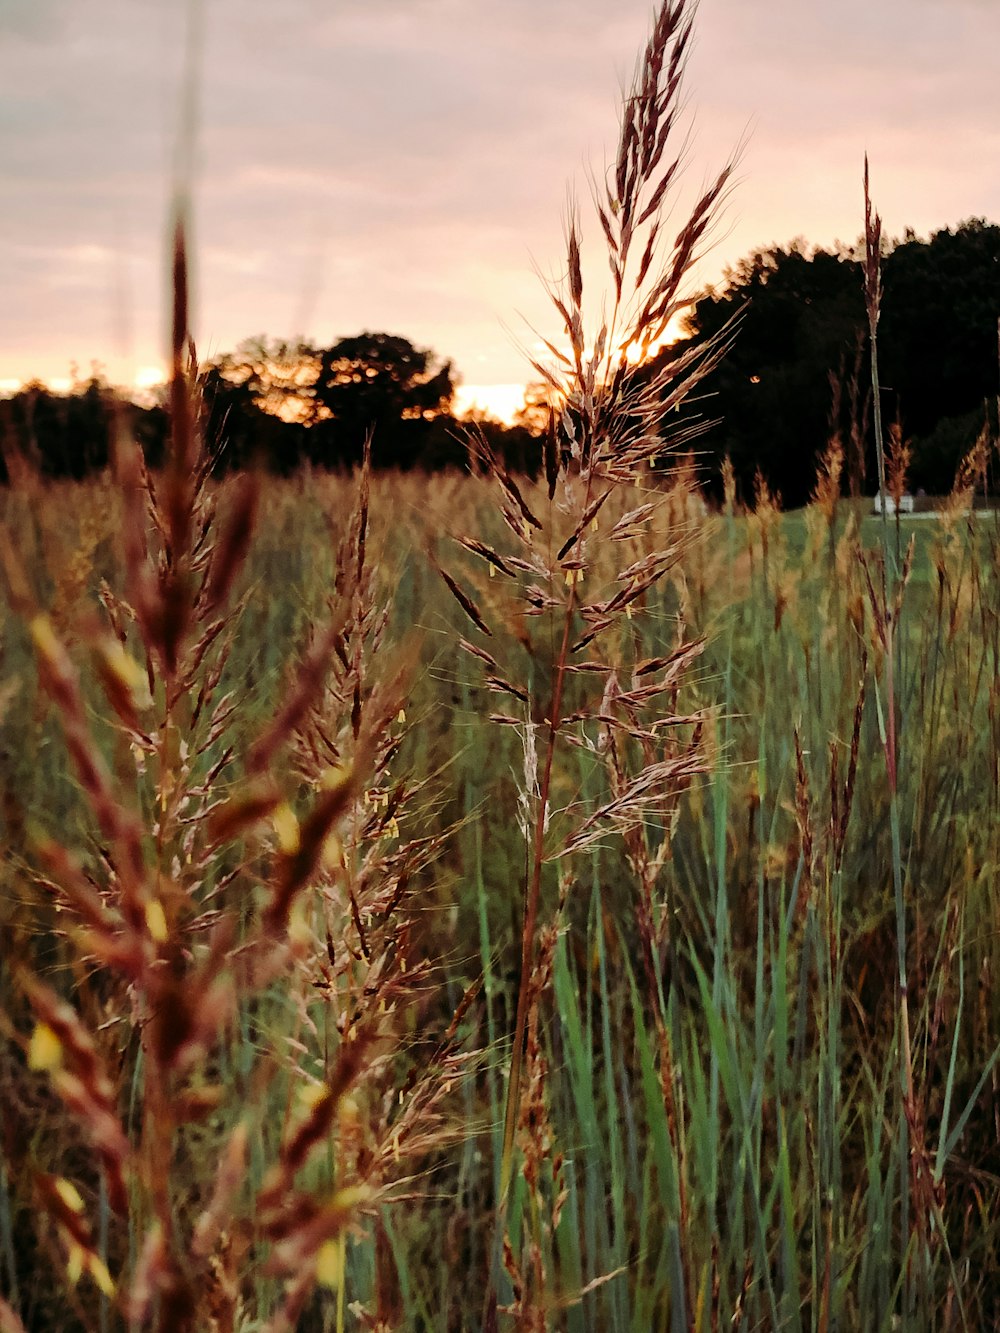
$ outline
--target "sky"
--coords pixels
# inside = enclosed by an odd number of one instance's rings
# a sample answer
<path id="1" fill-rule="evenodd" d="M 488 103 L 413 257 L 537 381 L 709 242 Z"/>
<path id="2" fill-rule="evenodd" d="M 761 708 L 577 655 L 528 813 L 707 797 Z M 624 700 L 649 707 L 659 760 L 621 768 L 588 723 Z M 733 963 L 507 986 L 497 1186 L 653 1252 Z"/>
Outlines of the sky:
<path id="1" fill-rule="evenodd" d="M 568 200 L 575 198 L 583 220 L 586 296 L 596 326 L 606 265 L 588 191 L 615 153 L 620 98 L 649 30 L 653 5 L 644 0 L 195 0 L 195 163 L 193 175 L 194 327 L 202 358 L 220 354 L 249 336 L 306 337 L 323 346 L 365 329 L 397 333 L 453 362 L 464 396 L 505 415 L 519 399 L 540 334 L 558 341 L 561 331 L 542 281 L 562 273 Z M 872 194 L 890 236 L 912 226 L 921 236 L 974 216 L 1000 222 L 1000 0 L 701 0 L 688 72 L 688 169 L 671 217 L 680 225 L 696 191 L 739 148 L 738 182 L 710 251 L 691 275 L 692 296 L 753 250 L 801 237 L 820 245 L 854 241 L 862 230 L 862 156 L 871 156 Z M 189 17 L 181 0 L 0 0 L 0 390 L 36 376 L 58 385 L 97 362 L 114 384 L 148 384 L 162 374 L 166 336 L 167 223 L 176 164 Z"/>

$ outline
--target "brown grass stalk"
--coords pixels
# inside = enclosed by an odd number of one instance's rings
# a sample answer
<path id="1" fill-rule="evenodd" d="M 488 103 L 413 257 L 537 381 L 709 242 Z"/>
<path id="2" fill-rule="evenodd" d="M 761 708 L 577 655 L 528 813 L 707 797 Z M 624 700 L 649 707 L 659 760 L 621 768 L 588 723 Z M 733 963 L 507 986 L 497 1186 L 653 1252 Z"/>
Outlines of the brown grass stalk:
<path id="1" fill-rule="evenodd" d="M 118 756 L 113 767 L 104 757 L 81 669 L 37 599 L 9 539 L 0 548 L 14 606 L 29 621 L 40 683 L 57 715 L 90 823 L 89 847 L 49 837 L 31 850 L 39 881 L 56 902 L 59 944 L 81 986 L 71 1003 L 36 975 L 27 944 L 19 949 L 16 981 L 35 1028 L 19 1040 L 31 1077 L 47 1080 L 69 1118 L 84 1127 L 112 1218 L 108 1264 L 93 1244 L 88 1201 L 70 1180 L 35 1168 L 40 1211 L 60 1243 L 69 1288 L 83 1276 L 135 1327 L 174 1333 L 237 1328 L 238 1311 L 253 1308 L 262 1325 L 293 1328 L 320 1283 L 335 1286 L 342 1319 L 344 1238 L 448 1139 L 447 1102 L 465 1075 L 463 1003 L 442 1038 L 428 1021 L 429 1062 L 406 1036 L 406 1017 L 426 1008 L 435 977 L 421 957 L 411 889 L 440 850 L 443 835 L 421 833 L 413 805 L 421 790 L 398 767 L 412 653 L 386 653 L 388 611 L 371 555 L 368 458 L 357 483 L 353 510 L 330 517 L 338 573 L 273 716 L 243 735 L 227 674 L 247 592 L 239 590 L 254 536 L 261 480 L 248 474 L 221 490 L 211 484 L 210 456 L 201 433 L 196 364 L 187 326 L 187 235 L 180 220 L 173 235 L 172 452 L 162 476 L 152 476 L 125 434 L 118 439 L 116 469 L 123 514 L 124 592 L 102 588 L 103 623 L 82 624 Z M 287 1050 L 251 1053 L 250 1095 L 221 1076 L 244 1040 L 237 1019 L 251 1027 L 279 990 L 292 1016 Z M 291 1088 L 310 1086 L 304 1115 L 296 1096 L 279 1109 L 280 1141 L 265 1117 L 288 1074 Z M 130 1079 L 138 1092 L 133 1123 L 125 1093 Z M 200 1162 L 198 1143 L 219 1145 Z M 94 1026 L 111 1009 L 122 1021 Z M 332 1174 L 321 1169 L 333 1144 Z M 271 1171 L 253 1180 L 270 1153 Z M 307 1067 L 293 1053 L 312 1051 Z"/>
<path id="2" fill-rule="evenodd" d="M 648 355 L 687 298 L 686 279 L 727 197 L 734 165 L 730 162 L 703 191 L 671 243 L 662 239 L 683 154 L 671 156 L 681 105 L 681 84 L 695 8 L 685 0 L 663 0 L 624 104 L 615 167 L 593 196 L 614 277 L 610 312 L 588 339 L 579 218 L 571 208 L 566 231 L 566 281 L 549 289 L 566 344 L 547 343 L 553 361 L 531 363 L 552 391 L 554 401 L 545 453 L 545 490 L 526 496 L 482 440 L 477 449 L 497 488 L 498 507 L 514 544 L 506 551 L 466 537 L 462 543 L 493 575 L 474 594 L 450 572 L 445 580 L 473 626 L 490 644 L 471 643 L 469 650 L 491 670 L 486 686 L 523 707 L 526 742 L 534 755 L 534 728 L 541 728 L 539 752 L 526 773 L 522 802 L 529 812 L 519 945 L 520 973 L 505 1104 L 494 1254 L 500 1256 L 525 1086 L 526 1047 L 542 997 L 532 985 L 544 923 L 543 894 L 547 866 L 613 831 L 623 838 L 639 884 L 638 916 L 646 954 L 650 1006 L 660 1014 L 659 976 L 666 919 L 653 901 L 669 838 L 651 855 L 642 828 L 653 811 L 668 824 L 677 795 L 698 769 L 699 734 L 692 718 L 671 718 L 677 739 L 664 749 L 661 715 L 652 724 L 644 715 L 676 697 L 677 682 L 700 648 L 682 640 L 674 653 L 644 662 L 618 657 L 615 645 L 630 641 L 622 627 L 642 610 L 652 589 L 676 564 L 689 538 L 667 520 L 666 490 L 652 475 L 666 451 L 664 421 L 720 359 L 733 334 L 730 326 L 715 340 L 638 374 L 632 354 Z M 608 757 L 610 796 L 591 815 L 551 810 L 557 772 L 569 745 Z M 525 677 L 503 628 L 513 622 L 524 627 L 518 638 L 534 665 L 535 681 Z M 675 1078 L 665 1026 L 659 1022 L 665 1095 L 672 1104 Z M 492 1284 L 487 1301 L 485 1327 L 495 1327 L 498 1298 Z M 647 543 L 628 564 L 618 543 L 637 544 Z M 647 544 L 660 521 L 669 534 L 662 544 Z M 681 1153 L 679 1118 L 674 1112 L 675 1149 Z M 686 442 L 695 430 L 689 422 L 679 427 Z M 508 710 L 498 720 L 517 722 L 517 712 Z"/>

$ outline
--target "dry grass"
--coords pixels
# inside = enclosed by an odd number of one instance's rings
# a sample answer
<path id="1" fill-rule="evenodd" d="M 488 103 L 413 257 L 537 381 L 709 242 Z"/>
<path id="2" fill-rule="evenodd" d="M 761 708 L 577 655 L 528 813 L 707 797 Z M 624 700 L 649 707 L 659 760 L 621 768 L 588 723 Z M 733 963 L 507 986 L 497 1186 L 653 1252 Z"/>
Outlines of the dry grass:
<path id="1" fill-rule="evenodd" d="M 573 1329 L 676 1317 L 676 1240 L 695 1289 L 692 1316 L 762 1320 L 811 1298 L 812 1274 L 831 1273 L 826 1309 L 863 1328 L 862 1310 L 903 1310 L 878 1274 L 919 1271 L 900 1258 L 913 1236 L 947 1234 L 954 1265 L 996 1240 L 968 1207 L 991 1196 L 990 1109 L 997 1027 L 990 989 L 995 892 L 996 640 L 990 531 L 959 508 L 921 539 L 897 624 L 898 799 L 914 1099 L 893 1101 L 900 1060 L 892 824 L 876 697 L 886 673 L 877 556 L 858 562 L 858 519 L 820 483 L 821 499 L 804 518 L 781 516 L 762 495 L 759 514 L 702 519 L 703 542 L 683 538 L 673 568 L 621 620 L 614 641 L 587 644 L 566 674 L 565 745 L 554 761 L 540 923 L 533 965 L 497 1321 Z M 346 1271 L 344 1326 L 364 1317 L 388 1327 L 477 1327 L 482 1312 L 466 1281 L 490 1263 L 489 1220 L 503 1147 L 500 1063 L 518 1003 L 505 905 L 519 896 L 508 870 L 537 810 L 544 721 L 497 728 L 484 715 L 513 696 L 456 668 L 445 641 L 537 666 L 524 642 L 465 630 L 466 612 L 428 569 L 412 573 L 407 614 L 388 617 L 368 563 L 393 534 L 441 524 L 413 483 L 389 478 L 372 492 L 331 486 L 345 504 L 324 558 L 270 608 L 277 626 L 288 598 L 310 608 L 282 687 L 245 700 L 207 751 L 204 746 L 252 668 L 257 637 L 203 656 L 206 699 L 169 752 L 166 784 L 157 765 L 162 667 L 134 705 L 147 748 L 99 683 L 114 658 L 82 629 L 52 671 L 70 733 L 78 721 L 107 789 L 81 768 L 59 858 L 55 827 L 29 808 L 5 880 L 18 905 L 4 927 L 23 964 L 4 1001 L 14 1042 L 5 1056 L 6 1176 L 23 1310 L 67 1326 L 100 1327 L 104 1263 L 116 1295 L 104 1298 L 110 1327 L 125 1299 L 148 1301 L 171 1258 L 159 1245 L 143 1126 L 146 1048 L 173 1092 L 170 1198 L 179 1264 L 200 1275 L 199 1296 L 241 1328 L 305 1299 L 300 1327 L 337 1320 L 337 1292 L 306 1299 L 303 1284 Z M 143 854 L 177 952 L 186 1038 L 172 1055 L 168 1027 L 142 1015 L 168 951 L 153 902 L 129 935 L 116 870 L 128 815 L 144 821 Z M 323 498 L 292 484 L 273 494 L 232 600 L 251 609 L 276 551 L 327 529 Z M 680 536 L 663 509 L 652 531 L 590 545 L 584 590 L 615 586 L 615 573 Z M 695 738 L 697 770 L 634 817 L 639 765 Z M 483 482 L 452 483 L 447 501 L 508 564 L 507 527 Z M 344 769 L 368 766 L 301 890 L 291 870 L 297 851 L 315 852 L 322 802 Z M 778 1215 L 757 1217 L 785 1155 L 793 1176 L 785 1211 L 808 1240 L 801 1265 L 768 1274 L 785 1244 Z M 441 842 L 460 806 L 427 804 L 426 780 L 474 784 L 489 804 Z M 490 624 L 511 601 L 511 579 L 471 569 L 456 576 Z M 947 1251 L 931 1243 L 924 1266 L 927 1309 L 955 1300 Z M 445 725 L 440 691 L 457 678 L 469 692 L 470 753 Z M 415 620 L 431 627 L 399 721 L 398 664 L 415 662 L 401 626 Z M 637 496 L 613 494 L 599 513 L 606 530 L 628 530 Z M 38 1265 L 67 1271 L 79 1280 L 39 1306 Z M 815 1190 L 834 1190 L 830 1232 L 809 1222 Z M 989 1323 L 985 1288 L 964 1284 L 967 1321 Z M 759 1183 L 713 1194 L 739 1175 L 748 1132 Z M 134 981 L 117 960 L 137 933 L 147 953 Z M 324 647 L 330 668 L 303 709 L 300 694 Z M 345 1218 L 324 1211 L 338 1190 L 364 1188 Z M 225 919 L 236 934 L 213 978 L 205 980 Z M 139 632 L 119 599 L 129 658 L 143 662 Z M 530 512 L 545 513 L 546 482 L 518 488 Z M 874 1251 L 859 1220 L 876 1209 L 886 1244 Z M 156 878 L 156 823 L 167 792 L 161 848 L 171 873 Z M 31 735 L 31 709 L 16 709 L 4 734 Z M 62 498 L 73 511 L 104 498 L 78 486 Z M 129 1192 L 127 1215 L 112 1210 L 120 1166 Z M 718 1009 L 733 1037 L 727 1054 L 712 1023 Z M 460 1052 L 478 1043 L 490 1049 L 474 1070 Z M 476 945 L 477 872 L 486 932 Z M 713 1066 L 721 1078 L 717 1112 L 708 1097 Z M 627 676 L 610 652 L 632 652 Z M 592 700 L 601 714 L 568 721 Z M 791 1139 L 776 1140 L 779 1106 Z M 28 1246 L 28 1200 L 39 1232 Z M 743 1101 L 762 1079 L 759 1108 Z"/>
<path id="2" fill-rule="evenodd" d="M 684 547 L 684 531 L 671 530 L 664 546 L 649 545 L 656 514 L 665 505 L 664 488 L 649 487 L 651 471 L 680 440 L 664 440 L 664 422 L 722 357 L 729 333 L 653 373 L 636 373 L 630 350 L 649 353 L 688 298 L 687 276 L 724 202 L 734 166 L 728 163 L 698 199 L 672 241 L 665 237 L 683 154 L 676 150 L 683 78 L 694 8 L 684 0 L 666 0 L 657 9 L 652 31 L 624 104 L 614 171 L 593 192 L 614 282 L 609 311 L 592 331 L 585 311 L 579 223 L 573 210 L 567 229 L 566 280 L 549 291 L 568 349 L 547 341 L 551 361 L 532 363 L 554 394 L 545 453 L 545 494 L 534 505 L 483 440 L 480 459 L 495 486 L 497 508 L 508 530 L 505 543 L 494 548 L 469 535 L 460 540 L 501 588 L 498 596 L 482 587 L 474 594 L 448 571 L 442 573 L 476 635 L 465 647 L 486 669 L 486 684 L 503 702 L 496 721 L 521 726 L 526 764 L 521 796 L 526 846 L 518 998 L 506 1095 L 497 1224 L 497 1256 L 506 1240 L 506 1213 L 525 1085 L 525 1051 L 545 993 L 533 983 L 543 925 L 543 884 L 550 866 L 569 876 L 569 860 L 611 833 L 622 838 L 639 886 L 637 910 L 644 946 L 643 970 L 656 1016 L 660 959 L 668 943 L 669 919 L 654 895 L 669 843 L 644 832 L 652 812 L 667 823 L 679 795 L 700 767 L 698 720 L 663 713 L 700 646 L 686 641 L 681 624 L 669 652 L 643 659 L 628 626 L 659 581 L 677 564 Z M 606 769 L 610 798 L 588 812 L 555 805 L 560 767 L 577 762 L 573 747 L 593 756 Z M 528 1320 L 527 1274 L 541 1275 L 537 1237 L 532 1238 L 535 1261 L 508 1259 L 508 1268 L 519 1273 L 519 1319 Z M 657 1040 L 665 1066 L 664 1089 L 671 1096 L 670 1037 L 660 1021 Z M 485 1327 L 497 1326 L 496 1288 L 487 1300 Z M 632 509 L 608 503 L 618 492 L 635 497 Z M 685 1200 L 680 1192 L 678 1222 L 684 1226 Z"/>
<path id="3" fill-rule="evenodd" d="M 248 474 L 220 492 L 208 485 L 210 463 L 199 435 L 195 365 L 186 330 L 185 230 L 178 224 L 175 243 L 175 311 L 171 462 L 162 477 L 147 476 L 131 441 L 120 440 L 116 481 L 121 500 L 123 591 L 102 584 L 102 614 L 82 619 L 78 633 L 113 726 L 113 769 L 98 743 L 78 668 L 55 628 L 80 575 L 73 557 L 46 613 L 8 536 L 3 547 L 12 608 L 28 621 L 41 689 L 54 707 L 90 827 L 82 848 L 55 838 L 29 839 L 25 851 L 36 882 L 53 906 L 59 982 L 43 979 L 33 955 L 31 912 L 11 924 L 12 1012 L 31 1011 L 34 1028 L 9 1031 L 24 1056 L 15 1083 L 29 1105 L 41 1074 L 95 1156 L 82 1181 L 39 1168 L 26 1122 L 11 1126 L 12 1176 L 38 1200 L 39 1238 L 67 1278 L 78 1318 L 105 1325 L 112 1306 L 130 1326 L 172 1329 L 296 1328 L 318 1283 L 334 1289 L 343 1325 L 345 1240 L 418 1160 L 445 1141 L 441 1103 L 465 1067 L 455 1043 L 459 1020 L 418 1058 L 405 1020 L 433 982 L 428 966 L 415 957 L 410 888 L 439 846 L 441 837 L 403 833 L 417 791 L 391 770 L 405 731 L 406 654 L 382 660 L 388 611 L 372 576 L 368 544 L 368 471 L 362 472 L 353 513 L 337 536 L 336 579 L 270 720 L 251 737 L 228 677 L 236 630 L 251 589 L 236 594 L 256 525 L 260 479 Z M 282 1011 L 280 1045 L 265 1036 L 274 1011 Z M 100 1244 L 90 1220 L 96 1206 L 102 1217 Z"/>

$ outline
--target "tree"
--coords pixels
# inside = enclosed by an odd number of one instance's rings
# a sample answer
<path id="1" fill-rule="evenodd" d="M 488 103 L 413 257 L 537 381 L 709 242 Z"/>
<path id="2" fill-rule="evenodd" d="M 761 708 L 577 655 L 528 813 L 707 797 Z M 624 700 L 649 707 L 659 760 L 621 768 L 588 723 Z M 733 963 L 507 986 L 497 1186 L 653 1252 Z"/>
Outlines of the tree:
<path id="1" fill-rule="evenodd" d="M 201 379 L 204 431 L 215 461 L 215 472 L 219 474 L 259 464 L 275 475 L 288 475 L 297 469 L 305 454 L 305 428 L 300 422 L 286 420 L 276 411 L 266 409 L 262 404 L 270 399 L 279 410 L 283 402 L 271 385 L 256 392 L 255 378 L 239 373 L 246 369 L 246 362 L 237 360 L 238 354 L 218 360 L 208 367 Z"/>
<path id="2" fill-rule="evenodd" d="M 375 466 L 432 471 L 470 468 L 469 425 L 456 420 L 448 410 L 454 390 L 450 363 L 393 335 L 366 333 L 321 350 L 302 342 L 253 337 L 209 363 L 200 374 L 201 423 L 217 475 L 258 465 L 274 475 L 289 475 L 306 463 L 325 468 L 350 467 L 360 461 L 367 433 L 372 432 Z M 95 375 L 63 396 L 37 381 L 0 402 L 0 485 L 6 481 L 6 462 L 19 457 L 46 476 L 81 478 L 107 466 L 113 434 L 124 421 L 139 443 L 147 463 L 153 470 L 163 465 L 169 428 L 164 403 L 139 408 Z M 523 425 L 508 428 L 492 421 L 479 423 L 494 452 L 513 471 L 536 472 L 541 451 L 537 436 Z"/>
<path id="3" fill-rule="evenodd" d="M 739 327 L 732 351 L 706 381 L 702 415 L 714 421 L 702 440 L 703 462 L 717 489 L 722 459 L 730 455 L 744 497 L 751 496 L 757 470 L 789 506 L 804 503 L 812 490 L 818 456 L 834 432 L 846 442 L 862 433 L 860 457 L 848 458 L 855 474 L 847 483 L 872 485 L 871 441 L 863 439 L 866 384 L 851 384 L 867 342 L 860 267 L 848 248 L 808 250 L 800 241 L 787 246 L 756 252 L 727 273 L 723 284 L 697 301 L 689 321 L 689 340 L 662 355 L 676 355 L 692 342 L 711 338 L 739 311 Z M 956 463 L 969 430 L 968 414 L 982 413 L 983 402 L 997 395 L 997 323 L 1000 312 L 1000 227 L 976 219 L 922 241 L 909 231 L 883 258 L 884 290 L 879 340 L 884 424 L 900 419 L 905 436 L 913 441 L 913 484 L 940 486 L 948 459 Z M 947 421 L 965 421 L 962 427 L 936 428 Z M 831 374 L 840 387 L 831 391 Z"/>
<path id="4" fill-rule="evenodd" d="M 304 342 L 278 342 L 259 337 L 245 341 L 233 352 L 217 359 L 210 371 L 214 421 L 230 439 L 235 466 L 244 461 L 252 440 L 269 439 L 265 454 L 276 471 L 290 470 L 280 448 L 295 449 L 295 463 L 307 460 L 323 468 L 351 467 L 361 462 L 366 436 L 372 435 L 373 461 L 380 467 L 438 466 L 457 462 L 459 451 L 445 439 L 449 407 L 455 392 L 450 363 L 396 335 L 366 332 L 321 349 Z M 289 429 L 277 431 L 273 423 L 278 420 Z M 425 463 L 425 451 L 434 459 Z"/>
<path id="5" fill-rule="evenodd" d="M 787 504 L 803 503 L 812 489 L 817 455 L 830 435 L 830 372 L 849 363 L 864 321 L 860 269 L 847 255 L 807 249 L 802 242 L 755 253 L 727 273 L 722 289 L 705 294 L 696 304 L 689 319 L 690 339 L 698 341 L 716 336 L 737 315 L 738 327 L 732 350 L 706 380 L 697 411 L 711 423 L 698 445 L 717 485 L 723 457 L 730 455 L 742 494 L 751 496 L 758 469 L 773 491 L 779 491 Z M 684 344 L 660 354 L 666 358 L 682 352 Z"/>
<path id="6" fill-rule="evenodd" d="M 270 339 L 262 334 L 243 340 L 235 350 L 216 358 L 209 366 L 209 375 L 214 370 L 231 388 L 243 391 L 246 402 L 251 403 L 260 410 L 285 420 L 305 421 L 308 414 L 308 395 L 317 373 L 317 353 L 304 342 Z M 240 399 L 235 394 L 232 400 L 235 405 Z"/>
<path id="7" fill-rule="evenodd" d="M 514 424 L 526 430 L 534 436 L 544 434 L 549 428 L 550 415 L 554 406 L 553 389 L 544 380 L 534 380 L 525 386 L 523 406 L 514 414 Z"/>
<path id="8" fill-rule="evenodd" d="M 57 394 L 40 381 L 31 382 L 0 404 L 0 433 L 4 454 L 19 456 L 46 477 L 79 480 L 106 467 L 109 461 L 113 436 L 122 425 L 134 433 L 146 456 L 154 465 L 163 443 L 165 427 L 160 409 L 141 408 L 125 400 L 95 371 L 88 380 L 75 383 L 69 394 Z"/>
<path id="9" fill-rule="evenodd" d="M 366 332 L 340 341 L 328 349 L 309 350 L 316 363 L 316 376 L 308 390 L 308 421 L 314 432 L 313 447 L 323 465 L 352 465 L 360 461 L 366 436 L 372 435 L 373 458 L 378 466 L 411 467 L 420 463 L 421 447 L 431 421 L 448 412 L 455 392 L 450 361 L 441 362 L 432 352 L 414 347 L 407 339 L 384 333 Z"/>
<path id="10" fill-rule="evenodd" d="M 943 418 L 958 417 L 979 411 L 981 424 L 984 399 L 995 399 L 998 391 L 998 321 L 1000 317 L 1000 226 L 974 218 L 953 229 L 938 230 L 926 242 L 912 237 L 894 248 L 884 265 L 884 290 L 879 336 L 882 377 L 898 404 L 907 433 L 917 437 L 929 435 Z"/>

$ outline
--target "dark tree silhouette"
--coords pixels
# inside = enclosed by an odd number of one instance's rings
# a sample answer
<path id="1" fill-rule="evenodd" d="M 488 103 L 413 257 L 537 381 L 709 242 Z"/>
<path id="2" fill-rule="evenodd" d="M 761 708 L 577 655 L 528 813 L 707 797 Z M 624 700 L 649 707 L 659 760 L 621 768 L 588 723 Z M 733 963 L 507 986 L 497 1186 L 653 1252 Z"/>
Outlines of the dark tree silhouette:
<path id="1" fill-rule="evenodd" d="M 447 409 L 454 393 L 450 364 L 402 339 L 383 334 L 363 334 L 326 349 L 256 337 L 212 361 L 200 376 L 201 418 L 218 475 L 255 465 L 275 475 L 289 475 L 305 463 L 326 469 L 349 467 L 360 461 L 366 435 L 371 432 L 376 467 L 471 470 L 477 453 L 470 446 L 470 424 L 455 419 Z M 167 417 L 162 405 L 140 407 L 129 402 L 96 376 L 67 394 L 58 394 L 37 382 L 0 401 L 0 485 L 7 481 L 8 459 L 53 478 L 81 478 L 108 465 L 114 432 L 123 424 L 136 435 L 150 468 L 162 465 L 167 434 Z M 514 471 L 537 472 L 541 449 L 537 436 L 523 425 L 510 428 L 485 420 L 474 429 L 488 436 L 492 450 Z"/>
<path id="2" fill-rule="evenodd" d="M 814 482 L 817 454 L 828 440 L 831 399 L 829 372 L 849 362 L 865 319 L 859 266 L 847 255 L 808 250 L 798 241 L 789 247 L 757 252 L 727 274 L 724 288 L 697 301 L 689 322 L 693 336 L 698 339 L 714 336 L 739 311 L 740 326 L 731 352 L 707 380 L 698 408 L 708 420 L 718 419 L 698 444 L 716 480 L 725 454 L 731 456 L 740 490 L 749 499 L 758 469 L 772 490 L 780 491 L 787 505 L 806 501 Z"/>
<path id="3" fill-rule="evenodd" d="M 953 230 L 938 230 L 926 242 L 911 236 L 895 247 L 884 265 L 884 291 L 879 337 L 881 376 L 900 412 L 906 434 L 915 437 L 915 462 L 919 462 L 922 438 L 930 436 L 943 421 L 972 415 L 976 421 L 971 434 L 951 431 L 958 454 L 964 453 L 983 424 L 983 401 L 995 400 L 998 390 L 998 319 L 1000 315 L 1000 226 L 973 218 Z"/>
<path id="4" fill-rule="evenodd" d="M 285 420 L 274 411 L 267 410 L 260 404 L 271 398 L 279 408 L 281 404 L 271 389 L 257 395 L 252 378 L 226 373 L 232 367 L 224 360 L 208 367 L 202 378 L 203 423 L 209 445 L 216 460 L 215 473 L 219 474 L 257 465 L 276 475 L 290 475 L 299 465 L 306 453 L 306 431 L 301 422 Z"/>
<path id="5" fill-rule="evenodd" d="M 372 435 L 373 458 L 377 465 L 408 468 L 419 464 L 431 421 L 448 412 L 455 392 L 450 361 L 441 363 L 430 351 L 416 348 L 405 338 L 384 333 L 367 332 L 342 340 L 328 349 L 310 350 L 316 364 L 316 376 L 308 391 L 308 420 L 313 436 L 312 448 L 317 462 L 327 465 L 353 465 L 361 460 L 366 436 Z"/>
<path id="6" fill-rule="evenodd" d="M 69 394 L 57 394 L 40 382 L 29 383 L 12 396 L 0 402 L 0 437 L 4 458 L 4 474 L 14 457 L 47 478 L 79 480 L 108 466 L 114 432 L 122 426 L 133 431 L 151 464 L 155 466 L 162 452 L 166 434 L 166 420 L 162 409 L 137 407 L 118 394 L 95 372 L 88 380 L 75 386 Z"/>
<path id="7" fill-rule="evenodd" d="M 70 394 L 58 395 L 39 382 L 29 383 L 4 404 L 6 450 L 14 449 L 47 477 L 80 479 L 89 472 L 106 466 L 109 454 L 111 416 L 106 401 L 106 387 L 95 374 L 84 384 L 76 386 Z"/>
<path id="8" fill-rule="evenodd" d="M 851 378 L 867 336 L 859 265 L 848 248 L 808 250 L 802 242 L 754 253 L 726 274 L 723 284 L 697 301 L 688 323 L 691 339 L 713 336 L 736 311 L 743 311 L 733 351 L 705 382 L 705 395 L 697 407 L 713 423 L 701 443 L 706 474 L 717 489 L 722 459 L 730 455 L 744 497 L 751 496 L 757 469 L 789 506 L 804 503 L 812 488 L 817 458 L 835 429 L 845 444 L 864 427 L 866 384 L 852 390 Z M 997 322 L 1000 315 L 1000 227 L 976 219 L 922 241 L 910 233 L 891 246 L 883 262 L 884 293 L 879 337 L 884 425 L 898 419 L 913 448 L 911 484 L 935 491 L 946 487 L 982 425 L 984 404 L 998 395 Z M 867 456 L 850 457 L 853 474 L 844 483 L 870 487 L 874 471 Z M 831 391 L 831 373 L 841 390 Z"/>
<path id="9" fill-rule="evenodd" d="M 449 409 L 454 393 L 451 364 L 393 334 L 365 332 L 322 349 L 303 342 L 274 342 L 258 336 L 213 362 L 206 398 L 212 400 L 213 424 L 227 444 L 232 466 L 241 466 L 255 446 L 275 471 L 284 472 L 302 460 L 324 468 L 353 467 L 361 461 L 365 439 L 371 434 L 374 464 L 381 467 L 439 467 L 459 464 L 465 453 L 448 437 Z"/>

